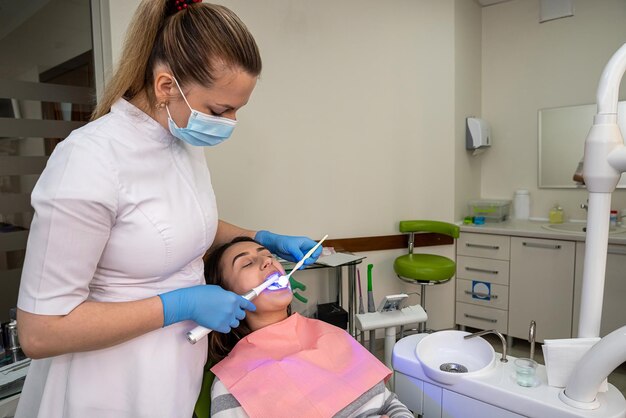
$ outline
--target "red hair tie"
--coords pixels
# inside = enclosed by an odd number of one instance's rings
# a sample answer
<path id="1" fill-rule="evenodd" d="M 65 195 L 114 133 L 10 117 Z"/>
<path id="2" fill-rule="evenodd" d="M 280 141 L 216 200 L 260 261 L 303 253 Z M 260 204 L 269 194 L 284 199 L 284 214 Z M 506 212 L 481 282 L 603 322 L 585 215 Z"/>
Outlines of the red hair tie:
<path id="1" fill-rule="evenodd" d="M 197 3 L 201 3 L 203 1 L 201 0 L 171 0 L 170 3 L 169 11 L 168 15 L 171 15 L 179 11 L 186 9 L 191 4 Z"/>

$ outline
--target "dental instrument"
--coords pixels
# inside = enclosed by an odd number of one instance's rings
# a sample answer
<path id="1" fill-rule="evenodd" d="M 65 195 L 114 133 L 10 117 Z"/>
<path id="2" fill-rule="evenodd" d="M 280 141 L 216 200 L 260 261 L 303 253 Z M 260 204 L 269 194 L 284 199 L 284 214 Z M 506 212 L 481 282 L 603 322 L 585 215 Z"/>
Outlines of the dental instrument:
<path id="1" fill-rule="evenodd" d="M 374 301 L 373 289 L 372 280 L 372 274 L 373 264 L 368 264 L 367 278 L 368 282 L 368 312 L 376 312 L 376 307 Z M 375 345 L 375 330 L 369 330 L 369 347 L 370 352 L 374 353 Z"/>
<path id="2" fill-rule="evenodd" d="M 328 234 L 326 234 L 317 244 L 306 253 L 300 261 L 298 261 L 291 271 L 286 275 L 281 276 L 279 279 L 282 282 L 280 283 L 284 282 L 288 283 L 289 281 L 290 276 L 303 265 L 305 260 L 309 258 L 317 249 L 328 236 Z"/>
<path id="3" fill-rule="evenodd" d="M 361 283 L 360 271 L 361 270 L 357 269 L 357 280 L 359 296 L 359 302 L 358 313 L 361 314 L 365 313 L 363 302 L 362 292 Z"/>
<path id="4" fill-rule="evenodd" d="M 304 261 L 309 258 L 328 236 L 326 234 L 314 247 L 309 250 L 287 275 L 279 275 L 278 273 L 274 273 L 267 277 L 263 283 L 240 296 L 250 301 L 260 295 L 260 293 L 275 283 L 279 284 L 280 288 L 284 288 L 288 286 L 290 276 L 303 265 Z M 187 333 L 187 340 L 192 344 L 194 344 L 210 333 L 213 330 L 201 326 L 197 326 Z"/>

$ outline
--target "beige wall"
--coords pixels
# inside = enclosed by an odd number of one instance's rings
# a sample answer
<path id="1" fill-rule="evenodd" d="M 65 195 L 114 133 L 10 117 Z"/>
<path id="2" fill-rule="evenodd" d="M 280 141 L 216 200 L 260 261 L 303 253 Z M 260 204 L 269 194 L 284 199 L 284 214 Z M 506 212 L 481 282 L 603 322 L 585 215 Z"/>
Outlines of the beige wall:
<path id="1" fill-rule="evenodd" d="M 455 220 L 462 219 L 467 213 L 467 201 L 481 197 L 481 184 L 480 180 L 482 160 L 486 157 L 486 153 L 475 155 L 465 149 L 466 117 L 482 117 L 481 104 L 481 91 L 482 87 L 481 72 L 481 25 L 482 9 L 472 1 L 462 0 L 456 0 L 455 25 L 455 94 L 454 113 L 455 139 L 454 143 L 455 157 L 454 169 L 455 173 Z"/>
<path id="2" fill-rule="evenodd" d="M 264 71 L 250 102 L 239 114 L 239 124 L 231 140 L 206 152 L 222 218 L 245 227 L 270 229 L 280 233 L 339 238 L 395 234 L 400 219 L 422 218 L 452 221 L 460 217 L 457 201 L 478 195 L 480 159 L 470 158 L 464 148 L 464 117 L 480 113 L 480 8 L 471 0 L 396 0 L 391 3 L 372 0 L 320 1 L 267 0 L 263 1 L 226 0 L 221 2 L 239 15 L 257 39 L 264 61 Z M 367 263 L 374 263 L 374 290 L 377 302 L 386 294 L 415 291 L 420 288 L 406 287 L 393 274 L 392 261 L 401 251 L 370 252 L 360 269 L 364 286 Z M 427 290 L 431 327 L 448 328 L 454 324 L 454 282 Z M 310 286 L 306 293 L 312 303 L 296 308 L 311 311 L 316 301 L 329 298 L 328 273 L 304 272 L 298 276 Z M 113 58 L 119 54 L 121 35 L 128 23 L 130 4 L 112 1 L 110 5 Z M 454 257 L 454 247 L 424 249 Z M 420 300 L 414 294 L 410 303 Z"/>
<path id="3" fill-rule="evenodd" d="M 482 109 L 484 117 L 492 123 L 494 146 L 484 157 L 482 167 L 482 198 L 512 198 L 516 188 L 528 188 L 531 193 L 531 217 L 547 218 L 549 209 L 558 201 L 564 208 L 567 216 L 578 219 L 585 219 L 585 212 L 578 207 L 587 197 L 586 190 L 537 189 L 537 110 L 544 108 L 594 103 L 599 78 L 602 70 L 609 58 L 626 40 L 626 3 L 622 0 L 575 0 L 575 16 L 538 24 L 539 1 L 514 0 L 483 9 Z M 613 208 L 626 208 L 626 191 L 618 190 L 613 195 Z M 620 91 L 626 92 L 624 82 Z"/>

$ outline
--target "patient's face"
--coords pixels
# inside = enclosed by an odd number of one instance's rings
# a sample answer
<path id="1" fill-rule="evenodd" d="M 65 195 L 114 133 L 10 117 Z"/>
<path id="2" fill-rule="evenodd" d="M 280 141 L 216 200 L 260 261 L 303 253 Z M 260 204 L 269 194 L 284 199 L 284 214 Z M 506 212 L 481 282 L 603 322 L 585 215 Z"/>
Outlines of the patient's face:
<path id="1" fill-rule="evenodd" d="M 284 270 L 281 265 L 266 248 L 255 242 L 240 242 L 230 246 L 224 253 L 221 259 L 221 266 L 225 281 L 224 286 L 228 289 L 238 294 L 242 294 L 261 284 L 267 277 L 274 273 L 284 274 Z M 292 300 L 292 293 L 289 287 L 284 289 L 274 290 L 265 289 L 254 301 L 258 312 L 285 310 Z"/>

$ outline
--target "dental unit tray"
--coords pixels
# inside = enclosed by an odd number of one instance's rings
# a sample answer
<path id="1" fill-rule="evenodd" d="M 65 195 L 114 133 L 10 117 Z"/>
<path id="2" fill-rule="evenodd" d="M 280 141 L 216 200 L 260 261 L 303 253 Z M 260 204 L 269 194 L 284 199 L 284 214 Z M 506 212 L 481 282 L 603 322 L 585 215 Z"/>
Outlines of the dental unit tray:
<path id="1" fill-rule="evenodd" d="M 379 305 L 377 312 L 385 312 L 394 311 L 400 309 L 405 300 L 408 298 L 408 294 L 398 294 L 394 295 L 389 295 L 385 296 Z"/>
<path id="2" fill-rule="evenodd" d="M 362 331 L 368 331 L 383 328 L 393 327 L 415 323 L 424 322 L 427 320 L 427 315 L 423 308 L 418 304 L 397 310 L 385 312 L 373 312 L 356 315 L 356 324 L 358 329 Z"/>

